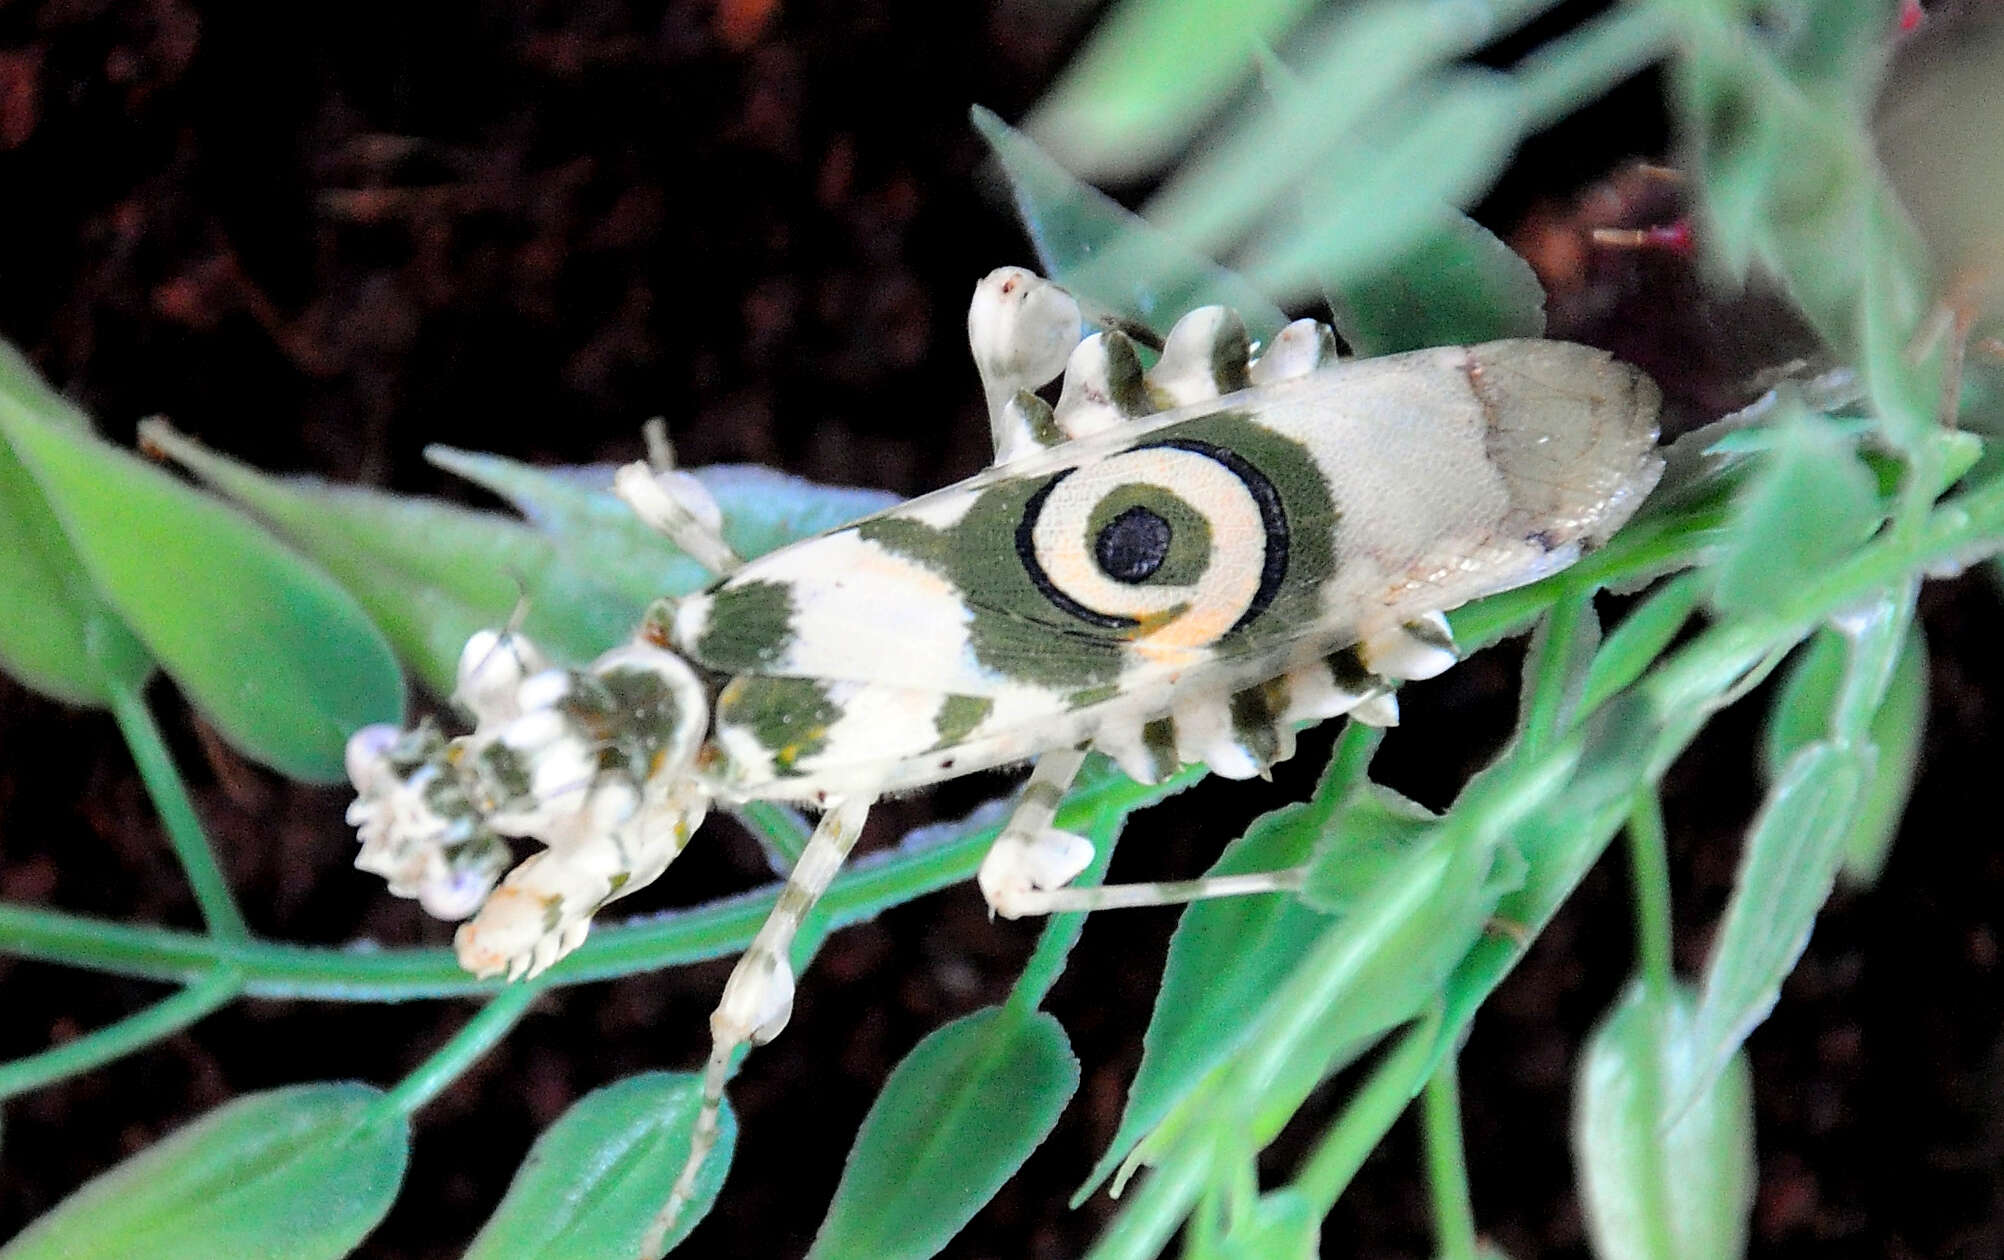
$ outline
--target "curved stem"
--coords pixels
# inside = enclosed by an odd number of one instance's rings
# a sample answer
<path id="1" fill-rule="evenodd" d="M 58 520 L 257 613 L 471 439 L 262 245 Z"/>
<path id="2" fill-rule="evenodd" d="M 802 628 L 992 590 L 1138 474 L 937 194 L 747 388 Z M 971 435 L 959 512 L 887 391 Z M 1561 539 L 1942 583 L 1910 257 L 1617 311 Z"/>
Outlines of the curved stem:
<path id="1" fill-rule="evenodd" d="M 1655 791 L 1646 787 L 1637 792 L 1627 827 L 1637 923 L 1639 968 L 1644 983 L 1659 1009 L 1668 1002 L 1674 978 L 1670 875 L 1660 802 Z"/>
<path id="2" fill-rule="evenodd" d="M 397 1001 L 498 992 L 504 982 L 469 977 L 448 948 L 319 947 L 264 941 L 227 941 L 175 929 L 121 924 L 32 907 L 0 905 L 0 953 L 166 981 L 191 982 L 226 964 L 242 972 L 246 995 L 345 1001 Z M 582 948 L 552 969 L 545 979 L 554 986 L 583 983 L 730 955 L 743 949 L 774 904 L 779 884 L 696 907 L 598 928 Z M 932 831 L 913 836 L 903 846 L 856 861 L 840 875 L 820 905 L 831 930 L 872 918 L 884 909 L 972 877 L 1000 823 L 935 839 Z M 1179 791 L 1203 776 L 1194 766 L 1159 785 L 1138 785 L 1118 775 L 1101 775 L 1074 792 L 1057 817 L 1059 826 L 1083 827 L 1106 811 L 1129 812 Z"/>
<path id="3" fill-rule="evenodd" d="M 1580 667 L 1577 657 L 1582 626 L 1590 613 L 1593 587 L 1570 583 L 1560 586 L 1539 634 L 1535 638 L 1526 670 L 1531 685 L 1525 701 L 1521 736 L 1526 752 L 1542 752 L 1558 738 L 1571 682 Z"/>
<path id="4" fill-rule="evenodd" d="M 1430 1192 L 1434 1213 L 1436 1253 L 1442 1260 L 1475 1260 L 1478 1254 L 1478 1242 L 1465 1156 L 1457 1067 L 1452 1055 L 1439 1064 L 1424 1091 L 1422 1116 Z"/>
<path id="5" fill-rule="evenodd" d="M 1321 1136 L 1293 1184 L 1306 1196 L 1318 1216 L 1327 1214 L 1386 1132 L 1411 1101 L 1420 1084 L 1415 1078 L 1425 1071 L 1444 1029 L 1437 1013 L 1407 1029 L 1354 1092 L 1337 1121 Z"/>
<path id="6" fill-rule="evenodd" d="M 113 715 L 190 885 L 211 934 L 225 941 L 246 941 L 250 935 L 209 842 L 143 695 L 118 681 L 107 679 L 107 690 Z"/>
<path id="7" fill-rule="evenodd" d="M 1005 1005 L 1025 1016 L 1038 1007 L 1062 973 L 1065 963 L 1083 928 L 1086 915 L 1082 911 L 1052 914 L 1047 921 L 1032 954 L 1012 989 Z M 1109 810 L 1095 821 L 1088 838 L 1094 849 L 1093 861 L 1068 886 L 1084 888 L 1098 885 L 1104 876 L 1126 818 L 1126 813 Z"/>
<path id="8" fill-rule="evenodd" d="M 498 1042 L 515 1025 L 547 987 L 538 981 L 510 986 L 486 1003 L 454 1036 L 384 1095 L 378 1106 L 387 1113 L 409 1115 L 434 1098 Z"/>
<path id="9" fill-rule="evenodd" d="M 89 1034 L 50 1049 L 0 1065 L 0 1099 L 7 1099 L 91 1070 L 178 1032 L 233 1000 L 242 991 L 243 977 L 233 969 L 221 968 L 165 999 Z"/>

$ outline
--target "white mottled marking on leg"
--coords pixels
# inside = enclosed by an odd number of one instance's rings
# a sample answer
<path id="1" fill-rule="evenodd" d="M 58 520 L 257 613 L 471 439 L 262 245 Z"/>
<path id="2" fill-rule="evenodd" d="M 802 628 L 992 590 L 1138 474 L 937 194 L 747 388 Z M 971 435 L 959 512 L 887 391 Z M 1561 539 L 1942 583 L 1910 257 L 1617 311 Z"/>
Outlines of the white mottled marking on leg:
<path id="1" fill-rule="evenodd" d="M 1083 838 L 1053 829 L 1050 825 L 1063 798 L 1084 762 L 1084 748 L 1054 750 L 1041 755 L 1022 789 L 1014 811 L 982 863 L 976 880 L 992 911 L 1006 918 L 1016 918 L 1015 899 L 1028 890 L 1061 884 L 1075 876 L 1092 859 L 1092 846 Z"/>
<path id="2" fill-rule="evenodd" d="M 1297 891 L 1303 886 L 1306 870 L 1303 866 L 1284 870 L 1208 877 L 1191 880 L 1026 890 L 1013 902 L 1019 916 L 1181 904 L 1220 897 Z"/>
<path id="3" fill-rule="evenodd" d="M 744 562 L 721 537 L 721 516 L 717 505 L 700 482 L 688 474 L 672 470 L 655 471 L 647 463 L 635 461 L 615 471 L 613 491 L 644 521 L 717 576 L 726 576 L 742 567 Z"/>
<path id="4" fill-rule="evenodd" d="M 795 982 L 788 954 L 802 922 L 834 877 L 860 834 L 875 794 L 860 794 L 831 802 L 806 845 L 774 907 L 731 974 L 720 1003 L 711 1016 L 712 1048 L 704 1070 L 702 1104 L 691 1131 L 689 1154 L 669 1198 L 657 1215 L 643 1246 L 643 1255 L 654 1254 L 694 1195 L 697 1178 L 719 1135 L 721 1107 L 733 1059 L 740 1047 L 767 1042 L 783 1028 L 791 1012 Z"/>

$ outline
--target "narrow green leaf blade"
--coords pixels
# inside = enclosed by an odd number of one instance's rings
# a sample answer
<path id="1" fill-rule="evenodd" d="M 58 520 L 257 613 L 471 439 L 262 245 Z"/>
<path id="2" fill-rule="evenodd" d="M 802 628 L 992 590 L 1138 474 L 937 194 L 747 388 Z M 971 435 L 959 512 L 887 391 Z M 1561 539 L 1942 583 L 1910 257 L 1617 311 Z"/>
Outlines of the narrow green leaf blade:
<path id="1" fill-rule="evenodd" d="M 1003 1006 L 975 1012 L 932 1033 L 898 1066 L 864 1122 L 829 1210 L 809 1255 L 817 1260 L 917 1260 L 937 1254 L 1043 1141 L 1077 1086 L 1080 1070 L 1061 1025 L 1050 1015 Z"/>
<path id="2" fill-rule="evenodd" d="M 1321 205 L 1310 231 L 1290 221 L 1263 232 L 1240 265 L 1252 283 L 1284 300 L 1338 278 L 1385 267 L 1424 236 L 1442 203 L 1464 204 L 1482 191 L 1502 166 L 1516 142 L 1520 125 L 1515 92 L 1505 78 L 1494 73 L 1463 69 L 1418 86 L 1385 111 L 1390 117 L 1368 148 L 1338 156 L 1348 177 L 1339 195 Z"/>
<path id="3" fill-rule="evenodd" d="M 349 1254 L 382 1218 L 395 1196 L 408 1159 L 409 1126 L 401 1116 L 378 1117 L 374 1106 L 383 1095 L 372 1087 L 352 1082 L 299 1085 L 240 1098 L 172 1134 L 89 1182 L 0 1249 L 0 1260 L 73 1260 L 144 1256 L 151 1260 L 214 1260 L 218 1257 L 257 1257 L 261 1260 L 329 1260 Z"/>
<path id="4" fill-rule="evenodd" d="M 84 569 L 112 607 L 226 738 L 251 755 L 298 778 L 332 782 L 343 775 L 342 751 L 347 735 L 364 724 L 399 721 L 403 708 L 402 682 L 389 646 L 353 599 L 329 576 L 241 515 L 123 451 L 67 427 L 15 410 L 0 410 L 0 430 L 41 489 Z"/>
<path id="5" fill-rule="evenodd" d="M 605 573 L 612 584 L 650 598 L 688 593 L 715 579 L 650 527 L 611 492 L 612 465 L 541 468 L 495 456 L 435 446 L 426 451 L 428 460 L 509 500 L 532 524 L 556 540 L 567 564 Z M 686 469 L 714 498 L 723 517 L 722 535 L 740 557 L 751 559 L 796 541 L 837 528 L 897 503 L 897 496 L 879 490 L 825 485 L 755 465 L 721 465 Z"/>
<path id="6" fill-rule="evenodd" d="M 1667 1004 L 1657 1005 L 1639 982 L 1631 986 L 1589 1038 L 1575 1081 L 1573 1148 L 1589 1235 L 1598 1260 L 1724 1260 L 1744 1254 L 1756 1182 L 1751 1074 L 1744 1052 L 1734 1053 L 1719 1071 L 1705 1072 L 1692 995 L 1680 985 Z M 1671 1096 L 1687 1099 L 1681 1111 L 1665 1110 L 1661 1101 Z"/>
<path id="7" fill-rule="evenodd" d="M 1297 1190 L 1284 1187 L 1261 1196 L 1242 1220 L 1236 1221 L 1213 1253 L 1218 1260 L 1317 1260 L 1321 1235 L 1321 1218 L 1306 1195 Z"/>
<path id="8" fill-rule="evenodd" d="M 1863 542 L 1880 518 L 1875 482 L 1846 439 L 1820 418 L 1800 414 L 1780 427 L 1774 452 L 1737 502 L 1731 539 L 1718 561 L 1712 603 L 1721 612 L 1757 612 L 1771 605 L 1778 595 L 1822 574 L 1830 563 Z"/>
<path id="9" fill-rule="evenodd" d="M 4 439 L 0 439 L 0 610 L 0 667 L 37 691 L 66 702 L 102 706 L 108 704 L 107 677 L 137 690 L 151 671 L 150 658 L 99 595 L 70 546 L 39 487 Z M 14 405 L 11 399 L 0 396 L 0 409 Z"/>
<path id="10" fill-rule="evenodd" d="M 1263 293 L 1246 280 L 1187 247 L 1068 172 L 1028 138 L 978 106 L 971 115 L 1010 182 L 1015 205 L 1049 278 L 1072 290 L 1089 308 L 1120 316 L 1163 334 L 1180 315 L 1206 304 L 1222 304 L 1237 310 L 1254 339 L 1268 338 L 1287 323 L 1285 314 Z"/>
<path id="11" fill-rule="evenodd" d="M 1260 1005 L 1335 921 L 1292 896 L 1229 897 L 1194 903 L 1184 911 L 1170 943 L 1161 986 L 1144 1040 L 1142 1056 L 1114 1137 L 1088 1177 L 1082 1195 L 1111 1175 L 1134 1146 L 1200 1085 L 1248 1034 Z M 1322 835 L 1318 816 L 1311 804 L 1292 804 L 1262 816 L 1229 845 L 1207 875 L 1234 874 L 1285 869 L 1308 861 Z"/>
<path id="12" fill-rule="evenodd" d="M 1868 736 L 1876 752 L 1844 842 L 1843 874 L 1857 883 L 1868 884 L 1877 879 L 1911 793 L 1926 716 L 1928 691 L 1926 642 L 1917 622 L 1908 627 L 1884 695 L 1871 717 Z M 1828 628 L 1816 634 L 1797 656 L 1779 690 L 1768 721 L 1761 763 L 1770 783 L 1776 782 L 1797 751 L 1827 736 L 1845 674 L 1847 650 L 1845 637 Z"/>
<path id="13" fill-rule="evenodd" d="M 1909 629 L 1885 695 L 1871 722 L 1871 739 L 1877 754 L 1862 792 L 1845 844 L 1842 872 L 1846 879 L 1857 885 L 1872 885 L 1881 873 L 1913 789 L 1929 706 L 1929 663 L 1924 632 L 1916 621 Z"/>
<path id="14" fill-rule="evenodd" d="M 701 1097 L 701 1077 L 690 1073 L 649 1072 L 629 1077 L 584 1095 L 537 1139 L 504 1197 L 465 1253 L 464 1260 L 568 1260 L 572 1257 L 631 1257 L 640 1255 L 643 1240 L 681 1171 Z M 718 1141 L 699 1174 L 696 1197 L 654 1257 L 676 1246 L 710 1210 L 726 1177 L 737 1133 L 735 1115 L 726 1103 Z"/>
<path id="15" fill-rule="evenodd" d="M 433 447 L 432 461 L 511 500 L 532 522 L 431 499 L 268 476 L 156 425 L 145 437 L 216 489 L 248 508 L 333 574 L 369 613 L 427 686 L 440 694 L 450 693 L 461 648 L 474 631 L 504 624 L 524 600 L 523 632 L 561 660 L 579 665 L 629 638 L 653 599 L 695 589 L 709 579 L 704 570 L 643 523 L 609 491 L 611 468 L 539 469 L 497 457 Z M 725 511 L 725 537 L 747 557 L 836 526 L 892 501 L 880 492 L 827 487 L 750 467 L 694 470 Z"/>
<path id="16" fill-rule="evenodd" d="M 1807 944 L 1815 917 L 1831 890 L 1865 775 L 1865 756 L 1855 748 L 1819 742 L 1797 752 L 1767 797 L 1748 837 L 1731 901 L 1705 975 L 1691 1039 L 1698 1061 L 1683 1092 L 1669 1098 L 1668 1114 L 1677 1115 L 1705 1090 L 1753 1028 L 1764 1019 L 1778 998 L 1780 985 Z"/>
<path id="17" fill-rule="evenodd" d="M 1249 0 L 1222 6 L 1206 0 L 1129 0 L 1112 11 L 1058 84 L 1046 96 L 1030 128 L 1050 146 L 1059 147 L 1065 162 L 1097 177 L 1137 175 L 1169 157 L 1231 87 L 1251 71 L 1255 51 L 1278 37 L 1310 6 L 1303 0 Z"/>
<path id="18" fill-rule="evenodd" d="M 1545 326 L 1545 293 L 1530 265 L 1488 230 L 1452 206 L 1442 204 L 1433 224 L 1416 242 L 1379 268 L 1332 277 L 1325 286 L 1336 327 L 1355 354 L 1368 357 L 1442 345 L 1475 344 L 1498 339 L 1543 337 Z"/>
<path id="19" fill-rule="evenodd" d="M 626 570 L 607 575 L 565 564 L 557 543 L 542 532 L 500 513 L 470 509 L 438 500 L 266 475 L 158 426 L 144 437 L 215 489 L 244 506 L 334 576 L 355 597 L 425 684 L 441 696 L 452 691 L 460 651 L 473 631 L 506 624 L 519 601 L 527 600 L 523 632 L 562 661 L 580 665 L 630 636 L 654 590 L 642 580 L 622 585 Z M 695 567 L 662 543 L 654 555 Z"/>

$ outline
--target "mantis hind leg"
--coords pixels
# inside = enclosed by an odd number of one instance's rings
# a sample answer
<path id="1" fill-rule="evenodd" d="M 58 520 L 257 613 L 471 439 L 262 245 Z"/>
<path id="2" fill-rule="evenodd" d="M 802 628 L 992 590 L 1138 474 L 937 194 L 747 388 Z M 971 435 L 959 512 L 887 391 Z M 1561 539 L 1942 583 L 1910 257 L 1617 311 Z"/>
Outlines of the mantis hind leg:
<path id="1" fill-rule="evenodd" d="M 704 1069 L 702 1102 L 691 1132 L 688 1156 L 669 1198 L 658 1214 L 643 1245 L 643 1254 L 654 1256 L 696 1194 L 698 1175 L 718 1141 L 725 1088 L 741 1050 L 772 1040 L 784 1027 L 791 1015 L 795 983 L 789 952 L 804 920 L 834 877 L 859 835 L 875 796 L 860 793 L 830 803 L 794 867 L 774 907 L 733 970 L 711 1020 L 712 1046 Z"/>

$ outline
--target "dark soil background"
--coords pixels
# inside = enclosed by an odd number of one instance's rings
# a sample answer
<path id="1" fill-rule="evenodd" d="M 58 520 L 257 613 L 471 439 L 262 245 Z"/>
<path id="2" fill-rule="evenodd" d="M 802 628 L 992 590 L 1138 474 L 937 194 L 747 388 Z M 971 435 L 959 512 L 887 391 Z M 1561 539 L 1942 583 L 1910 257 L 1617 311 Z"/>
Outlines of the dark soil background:
<path id="1" fill-rule="evenodd" d="M 465 494 L 419 458 L 429 441 L 562 462 L 633 458 L 642 419 L 664 413 L 688 462 L 758 461 L 824 479 L 918 493 L 981 467 L 986 434 L 961 320 L 975 278 L 1028 255 L 965 119 L 971 102 L 1017 118 L 1063 65 L 1090 16 L 1037 0 L 960 4 L 743 1 L 286 5 L 155 0 L 0 0 L 0 329 L 121 441 L 150 413 L 259 465 L 430 493 Z M 1987 573 L 1929 588 L 1934 710 L 1917 802 L 1880 886 L 1839 893 L 1773 1019 L 1754 1036 L 1762 1175 L 1753 1249 L 1760 1256 L 1994 1256 L 2004 1251 L 2004 1075 L 1994 918 L 2004 878 L 1989 824 L 1968 825 L 1999 755 L 2004 614 Z M 1036 928 L 989 922 L 971 886 L 927 899 L 834 937 L 805 981 L 794 1025 L 751 1062 L 733 1091 L 745 1131 L 723 1200 L 680 1255 L 785 1257 L 804 1251 L 877 1084 L 926 1031 L 1004 995 Z M 1657 83 L 1642 80 L 1528 149 L 1482 214 L 1538 262 L 1553 292 L 1553 331 L 1613 347 L 1655 371 L 1687 421 L 1718 413 L 1791 334 L 1774 304 L 1701 302 L 1685 258 L 1591 251 L 1583 227 L 1671 214 L 1662 189 L 1613 172 L 1667 145 Z M 471 1008 L 244 1002 L 139 1055 L 8 1104 L 0 1150 L 0 1237 L 185 1120 L 242 1092 L 334 1076 L 390 1083 L 451 1034 Z M 723 964 L 561 991 L 421 1117 L 400 1202 L 362 1251 L 381 1258 L 454 1256 L 493 1205 L 535 1134 L 583 1092 L 634 1071 L 697 1064 Z M 1479 1020 L 1463 1060 L 1475 1198 L 1481 1225 L 1516 1257 L 1585 1255 L 1565 1147 L 1571 1066 L 1582 1035 L 1619 990 L 1632 950 L 1620 857 L 1604 862 Z M 0 896 L 123 920 L 194 926 L 192 905 L 109 718 L 56 705 L 0 678 Z M 256 931 L 282 940 L 443 943 L 450 933 L 354 870 L 343 792 L 293 786 L 228 751 L 161 683 L 153 696 Z M 1052 1139 L 947 1253 L 959 1257 L 1076 1256 L 1113 1209 L 1103 1196 L 1074 1213 L 1063 1202 L 1111 1133 L 1140 1045 L 1172 913 L 1109 914 L 1092 923 L 1052 1006 L 1076 1039 L 1085 1083 Z M 1674 771 L 1669 801 L 1682 966 L 1700 966 L 1753 804 L 1758 700 L 1726 718 Z M 1503 647 L 1405 695 L 1407 722 L 1380 755 L 1381 777 L 1436 806 L 1498 746 L 1514 707 L 1517 648 Z M 1130 827 L 1115 878 L 1195 873 L 1253 814 L 1306 791 L 1328 743 L 1322 731 L 1269 787 L 1212 783 Z M 0 1055 L 26 1054 L 104 1024 L 160 995 L 158 986 L 0 959 Z M 1331 1220 L 1325 1255 L 1422 1256 L 1430 1252 L 1414 1136 L 1402 1126 Z M 762 878 L 756 849 L 723 821 L 633 911 L 688 903 Z M 888 805 L 872 820 L 872 845 L 1005 789 L 995 778 Z"/>

